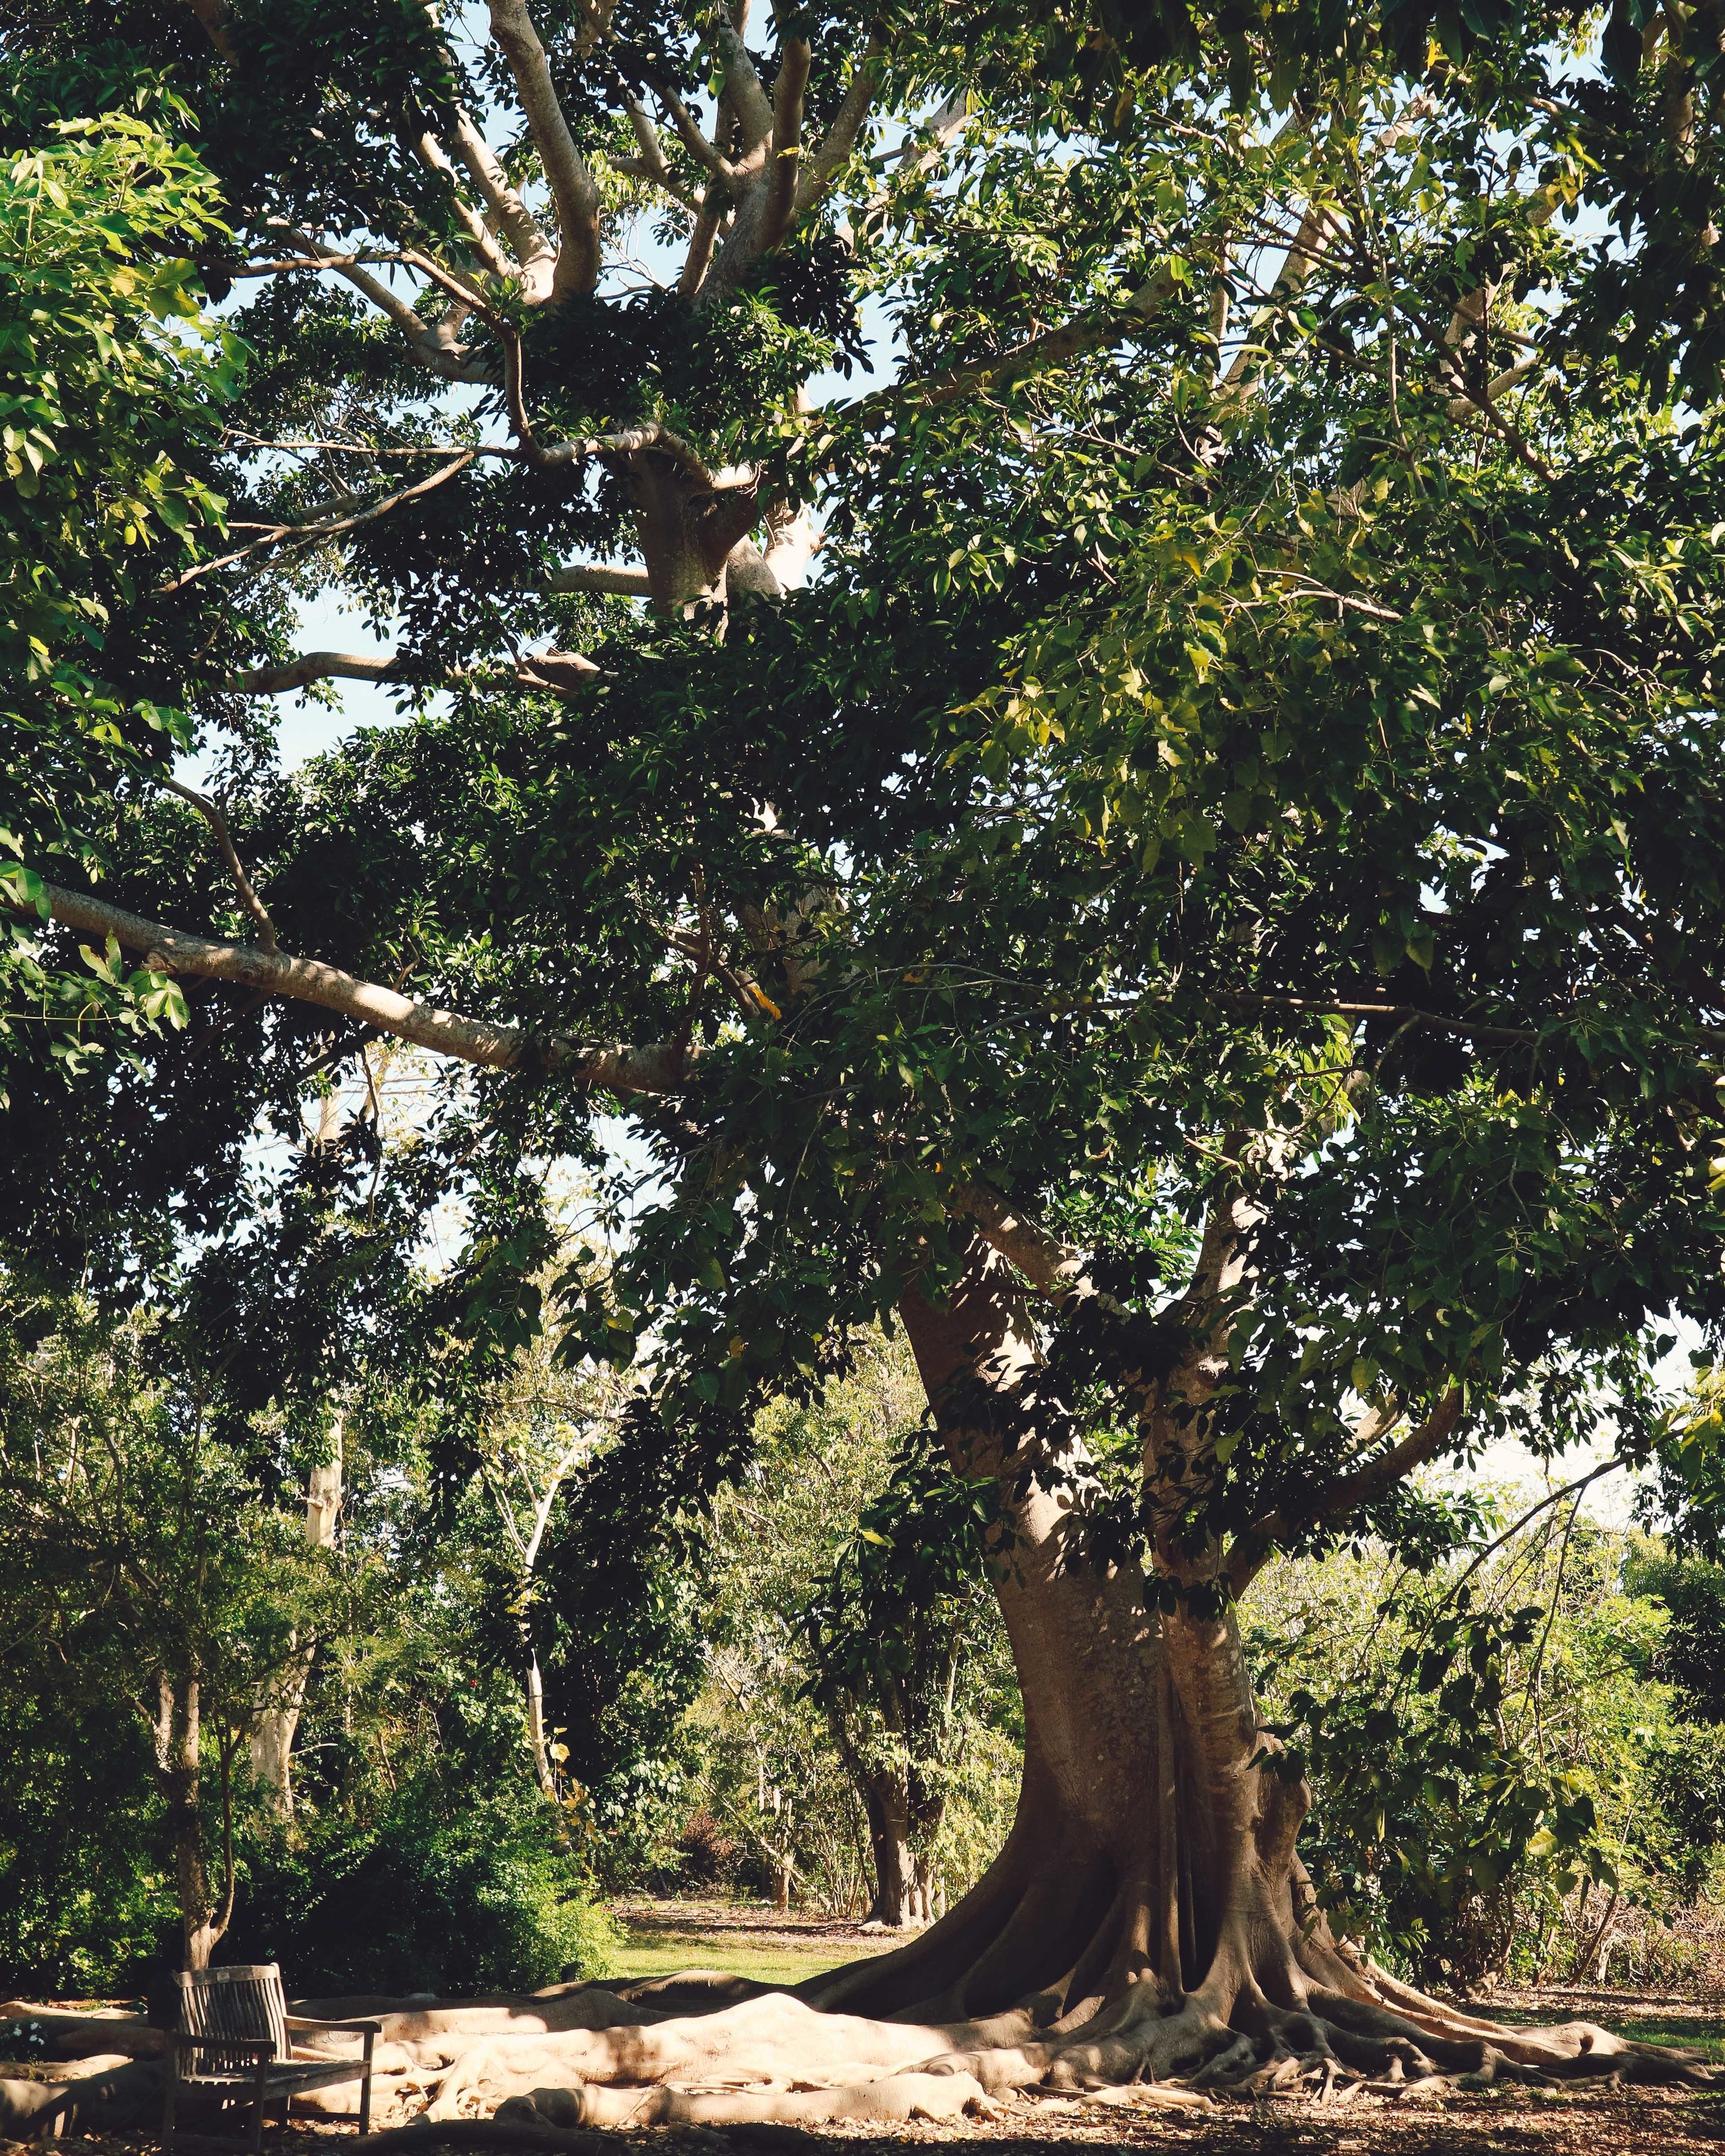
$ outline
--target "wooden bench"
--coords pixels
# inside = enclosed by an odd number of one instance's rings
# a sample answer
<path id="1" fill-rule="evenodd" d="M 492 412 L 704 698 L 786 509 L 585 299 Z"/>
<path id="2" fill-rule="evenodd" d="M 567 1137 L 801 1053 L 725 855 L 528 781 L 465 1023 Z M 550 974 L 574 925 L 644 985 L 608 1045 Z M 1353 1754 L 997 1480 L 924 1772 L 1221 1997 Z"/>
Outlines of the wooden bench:
<path id="1" fill-rule="evenodd" d="M 279 2099 L 285 2128 L 292 2097 L 305 2091 L 357 2081 L 361 2087 L 358 2131 L 362 2137 L 369 2133 L 373 2045 L 382 2027 L 377 2020 L 315 2020 L 287 2015 L 279 1964 L 226 1966 L 179 1974 L 179 2027 L 169 2037 L 162 2130 L 165 2141 L 174 2135 L 177 2102 L 181 2092 L 249 2097 L 252 2107 L 250 2149 L 260 2151 L 266 2110 Z M 290 2040 L 322 2032 L 360 2035 L 363 2046 L 360 2059 L 338 2059 L 322 2053 L 295 2057 Z"/>

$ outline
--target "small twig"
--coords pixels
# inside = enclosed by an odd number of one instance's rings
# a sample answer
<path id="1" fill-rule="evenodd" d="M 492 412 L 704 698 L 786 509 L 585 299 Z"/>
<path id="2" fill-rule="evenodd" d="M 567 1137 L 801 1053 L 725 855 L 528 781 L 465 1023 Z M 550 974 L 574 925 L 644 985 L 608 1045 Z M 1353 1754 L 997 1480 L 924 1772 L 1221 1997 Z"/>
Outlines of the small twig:
<path id="1" fill-rule="evenodd" d="M 1536 1045 L 1539 1035 L 1531 1029 L 1481 1025 L 1463 1017 L 1454 1017 L 1402 1004 L 1309 998 L 1290 994 L 1218 991 L 1213 996 L 1218 1004 L 1242 1009 L 1284 1009 L 1299 1014 L 1399 1019 L 1409 1024 L 1424 1024 L 1471 1039 L 1515 1045 Z"/>
<path id="2" fill-rule="evenodd" d="M 466 468 L 479 453 L 470 449 L 465 449 L 437 473 L 388 496 L 369 509 L 352 516 L 307 526 L 284 525 L 270 528 L 264 536 L 226 556 L 198 564 L 157 589 L 157 597 L 168 596 L 213 572 L 231 566 L 265 547 L 288 542 L 296 546 L 310 546 L 378 519 L 404 502 L 434 490 Z"/>
<path id="3" fill-rule="evenodd" d="M 273 921 L 252 883 L 235 848 L 224 815 L 213 799 L 170 776 L 162 773 L 160 782 L 169 790 L 194 806 L 210 824 L 228 869 L 246 907 L 257 926 L 259 947 L 272 952 L 278 949 L 277 934 Z"/>

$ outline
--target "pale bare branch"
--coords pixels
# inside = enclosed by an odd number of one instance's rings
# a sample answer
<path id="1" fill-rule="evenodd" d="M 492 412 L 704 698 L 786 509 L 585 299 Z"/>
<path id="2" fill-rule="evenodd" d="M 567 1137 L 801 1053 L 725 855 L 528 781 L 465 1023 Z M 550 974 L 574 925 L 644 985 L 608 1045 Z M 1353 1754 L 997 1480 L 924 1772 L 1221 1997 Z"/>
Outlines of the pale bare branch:
<path id="1" fill-rule="evenodd" d="M 508 684 L 568 696 L 597 679 L 602 670 L 583 654 L 556 651 L 526 655 L 500 665 L 454 670 L 436 675 L 422 675 L 397 654 L 372 655 L 312 650 L 279 665 L 254 670 L 228 684 L 230 693 L 263 696 L 291 693 L 323 680 L 350 680 L 379 684 L 399 684 L 426 688 Z"/>
<path id="2" fill-rule="evenodd" d="M 426 168 L 448 182 L 452 205 L 468 237 L 469 244 L 479 263 L 499 279 L 511 279 L 511 270 L 484 217 L 463 198 L 453 165 L 435 136 L 429 130 L 422 131 L 414 145 L 415 154 Z"/>
<path id="3" fill-rule="evenodd" d="M 507 59 L 556 208 L 562 240 L 552 282 L 553 300 L 593 290 L 601 271 L 598 190 L 575 143 L 556 93 L 545 51 L 523 0 L 490 0 L 490 20 L 493 35 Z"/>
<path id="4" fill-rule="evenodd" d="M 706 136 L 682 98 L 670 86 L 655 85 L 655 90 L 675 127 L 680 139 L 692 157 L 732 195 L 745 187 L 749 175 L 730 160 Z"/>
<path id="5" fill-rule="evenodd" d="M 1175 295 L 1179 285 L 1167 269 L 1160 269 L 1130 295 L 1119 308 L 1097 313 L 1029 339 L 988 360 L 976 362 L 884 393 L 883 400 L 913 399 L 927 405 L 943 406 L 984 390 L 996 390 L 1059 367 L 1086 352 L 1106 346 L 1153 314 Z"/>
<path id="6" fill-rule="evenodd" d="M 775 116 L 774 104 L 769 100 L 742 36 L 729 23 L 721 23 L 717 29 L 716 40 L 727 99 L 742 131 L 741 147 L 746 156 L 765 142 L 773 130 Z"/>
<path id="7" fill-rule="evenodd" d="M 688 300 L 695 297 L 705 280 L 727 207 L 720 182 L 713 180 L 706 187 L 696 218 L 677 286 L 678 294 Z"/>
<path id="8" fill-rule="evenodd" d="M 1310 203 L 1270 287 L 1269 299 L 1271 305 L 1285 305 L 1301 292 L 1332 231 L 1337 228 L 1331 207 L 1321 201 Z M 1244 387 L 1263 355 L 1260 348 L 1246 343 L 1235 355 L 1220 385 L 1226 389 L 1238 390 Z"/>
<path id="9" fill-rule="evenodd" d="M 318 438 L 274 439 L 259 436 L 240 429 L 224 429 L 223 440 L 260 451 L 287 453 L 314 452 L 350 454 L 376 460 L 456 456 L 470 449 L 475 457 L 519 460 L 519 452 L 510 445 L 443 442 L 403 445 L 382 445 Z"/>
<path id="10" fill-rule="evenodd" d="M 1262 1515 L 1236 1537 L 1225 1568 L 1232 1592 L 1241 1593 L 1276 1548 L 1348 1517 L 1386 1495 L 1420 1466 L 1436 1457 L 1450 1441 L 1461 1415 L 1462 1389 L 1454 1383 L 1446 1389 L 1425 1421 L 1393 1448 L 1351 1472 L 1337 1476 L 1296 1502 Z M 1355 1435 L 1355 1451 L 1380 1441 L 1400 1415 L 1394 1404 L 1369 1411 Z"/>
<path id="11" fill-rule="evenodd" d="M 852 153 L 874 100 L 880 80 L 880 49 L 872 44 L 856 69 L 827 133 L 811 156 L 801 160 L 794 207 L 794 217 L 799 222 L 824 198 Z"/>
<path id="12" fill-rule="evenodd" d="M 399 680 L 396 654 L 377 657 L 331 650 L 308 651 L 280 665 L 257 669 L 235 678 L 228 685 L 231 692 L 249 695 L 273 695 L 292 692 L 323 680 L 350 680 L 375 683 Z"/>
<path id="13" fill-rule="evenodd" d="M 1031 1284 L 1058 1303 L 1088 1284 L 1081 1253 L 1051 1234 L 1039 1220 L 984 1184 L 968 1183 L 953 1187 L 947 1200 L 952 1210 L 971 1218 L 989 1245 L 1011 1262 Z"/>
<path id="14" fill-rule="evenodd" d="M 300 229 L 273 219 L 268 228 L 317 261 L 312 266 L 329 268 L 352 285 L 400 328 L 418 364 L 449 379 L 487 384 L 495 378 L 490 367 L 465 352 L 454 341 L 462 317 L 446 316 L 441 323 L 429 322 L 408 300 L 361 266 L 358 259 L 331 248 Z M 467 311 L 485 313 L 483 301 L 465 288 L 444 267 L 417 250 L 403 250 L 392 256 L 371 255 L 372 260 L 395 260 L 417 268 L 451 292 Z"/>
<path id="15" fill-rule="evenodd" d="M 220 55 L 231 64 L 237 63 L 238 56 L 228 28 L 232 10 L 228 0 L 186 0 L 186 3 Z"/>
<path id="16" fill-rule="evenodd" d="M 382 517 L 407 501 L 425 495 L 448 482 L 474 461 L 475 451 L 465 449 L 444 467 L 424 480 L 399 490 L 364 511 L 306 526 L 283 525 L 268 528 L 259 538 L 220 557 L 196 564 L 158 588 L 158 595 L 167 596 L 216 571 L 232 565 L 263 548 L 285 544 L 296 548 L 315 545 Z"/>
<path id="17" fill-rule="evenodd" d="M 542 588 L 551 593 L 598 593 L 644 598 L 649 593 L 649 579 L 646 569 L 622 565 L 575 564 L 555 571 L 546 578 Z"/>
<path id="18" fill-rule="evenodd" d="M 1448 418 L 1460 421 L 1476 415 L 1483 407 L 1489 408 L 1498 398 L 1527 378 L 1540 371 L 1547 362 L 1538 354 L 1501 372 L 1487 384 L 1481 398 L 1462 395 L 1452 398 L 1446 407 Z"/>
<path id="19" fill-rule="evenodd" d="M 794 222 L 798 173 L 802 155 L 802 126 L 804 96 L 810 71 L 812 53 L 805 39 L 790 38 L 784 44 L 774 85 L 771 146 L 766 183 L 767 191 L 758 244 L 763 252 L 778 245 L 788 234 Z"/>
<path id="20" fill-rule="evenodd" d="M 458 110 L 455 134 L 456 151 L 486 202 L 493 219 L 506 237 L 521 267 L 523 289 L 531 300 L 549 294 L 555 269 L 555 252 L 542 229 L 527 209 L 483 136 L 465 110 Z"/>
<path id="21" fill-rule="evenodd" d="M 459 1014 L 423 1003 L 322 963 L 254 946 L 218 941 L 143 918 L 105 901 L 44 882 L 41 886 L 55 922 L 102 942 L 111 936 L 124 948 L 141 952 L 150 969 L 167 975 L 223 979 L 265 995 L 315 1005 L 454 1060 L 502 1070 L 543 1067 L 598 1090 L 628 1095 L 680 1091 L 695 1050 L 677 1040 L 639 1046 L 583 1044 L 562 1035 L 537 1036 L 520 1027 Z M 0 889 L 0 901 L 16 913 L 33 914 Z"/>
<path id="22" fill-rule="evenodd" d="M 511 324 L 498 324 L 506 346 L 505 392 L 511 426 L 516 436 L 523 460 L 536 469 L 552 469 L 603 454 L 628 455 L 654 449 L 680 465 L 702 486 L 711 490 L 716 483 L 699 454 L 684 438 L 655 424 L 600 436 L 566 439 L 547 445 L 537 442 L 523 398 L 521 339 Z"/>
<path id="23" fill-rule="evenodd" d="M 613 157 L 607 159 L 613 171 L 654 185 L 692 213 L 698 213 L 702 200 L 691 187 L 682 182 L 669 167 L 652 166 L 645 158 L 624 158 Z M 639 270 L 644 265 L 634 264 Z"/>
<path id="24" fill-rule="evenodd" d="M 697 213 L 701 203 L 692 187 L 681 180 L 669 165 L 656 126 L 637 97 L 626 92 L 624 105 L 642 153 L 639 159 L 610 158 L 613 169 L 635 177 L 654 185 L 690 209 Z"/>

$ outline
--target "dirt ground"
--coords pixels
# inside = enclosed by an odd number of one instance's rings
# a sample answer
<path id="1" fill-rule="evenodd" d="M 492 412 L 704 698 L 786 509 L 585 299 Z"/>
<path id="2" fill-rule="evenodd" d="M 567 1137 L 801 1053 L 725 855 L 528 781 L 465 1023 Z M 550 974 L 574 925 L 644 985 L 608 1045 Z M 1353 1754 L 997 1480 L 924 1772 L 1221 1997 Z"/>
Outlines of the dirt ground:
<path id="1" fill-rule="evenodd" d="M 965 2156 L 1037 2156 L 1053 2144 L 1081 2143 L 1096 2151 L 1168 2149 L 1189 2156 L 1691 2156 L 1725 2144 L 1725 2096 L 1635 2091 L 1536 2098 L 1517 2090 L 1454 2095 L 1440 2104 L 1390 2103 L 1361 2098 L 1342 2107 L 1276 2098 L 1216 2105 L 1200 2111 L 1135 2112 L 1127 2107 L 1050 2100 L 1026 2102 L 994 2118 L 888 2128 L 805 2129 L 759 2128 L 695 2133 L 676 2130 L 604 2136 L 621 2156 L 791 2156 L 824 2141 L 963 2143 Z M 65 2156 L 153 2156 L 163 2145 L 154 2137 L 74 2137 L 53 2145 Z M 266 2148 L 284 2156 L 333 2156 L 331 2141 L 348 2137 L 343 2128 L 266 2137 Z M 0 2156 L 39 2156 L 43 2145 L 0 2140 Z M 227 2143 L 188 2138 L 175 2147 L 208 2156 Z M 433 2128 L 414 2143 L 432 2156 L 441 2149 Z M 570 2135 L 577 2156 L 588 2156 L 593 2136 Z"/>
<path id="2" fill-rule="evenodd" d="M 568 2134 L 571 2156 L 819 2156 L 818 2143 L 963 2143 L 966 2156 L 1037 2156 L 1053 2144 L 1081 2143 L 1097 2150 L 1172 2150 L 1182 2156 L 1684 2156 L 1725 2149 L 1725 2076 L 1717 2091 L 1599 2087 L 1553 2093 L 1512 2085 L 1451 2092 L 1441 2099 L 1381 2098 L 1356 2092 L 1322 2105 L 1307 2097 L 1192 2100 L 1177 2109 L 1153 2091 L 1111 2091 L 1099 2097 L 1036 2096 L 985 2106 L 985 2115 L 936 2123 Z M 853 1924 L 751 1902 L 625 1902 L 616 1908 L 630 1948 L 649 1943 L 674 1966 L 720 1964 L 779 1983 L 898 1943 Z M 1500 1992 L 1477 2008 L 1508 2021 L 1589 2020 L 1638 2039 L 1684 2046 L 1725 2067 L 1725 1997 L 1694 1988 L 1686 1993 L 1563 1989 Z M 69 2136 L 50 2146 L 68 2156 L 156 2156 L 157 2136 Z M 333 2126 L 265 2137 L 280 2156 L 338 2156 L 331 2143 L 351 2129 Z M 428 2156 L 471 2156 L 431 2127 L 413 2132 L 413 2148 Z M 185 2137 L 175 2151 L 208 2156 L 245 2144 Z M 0 2156 L 39 2155 L 44 2145 L 0 2139 Z"/>

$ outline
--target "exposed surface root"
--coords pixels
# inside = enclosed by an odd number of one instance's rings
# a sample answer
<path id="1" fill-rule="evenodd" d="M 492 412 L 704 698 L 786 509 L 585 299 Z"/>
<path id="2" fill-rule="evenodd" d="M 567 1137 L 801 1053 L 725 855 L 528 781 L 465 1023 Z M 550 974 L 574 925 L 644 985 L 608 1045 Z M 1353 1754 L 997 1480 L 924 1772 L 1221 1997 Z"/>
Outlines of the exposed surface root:
<path id="1" fill-rule="evenodd" d="M 165 2046 L 164 2035 L 141 2016 L 121 2013 L 105 2008 L 80 2012 L 18 1999 L 0 2003 L 0 2023 L 24 2022 L 40 2029 L 50 2047 L 64 2057 L 82 2057 L 100 2053 L 123 2053 L 136 2057 L 160 2053 Z"/>
<path id="2" fill-rule="evenodd" d="M 374 2051 L 373 2111 L 387 2146 L 452 2137 L 463 2145 L 594 2148 L 603 2131 L 651 2127 L 691 2132 L 989 2116 L 1022 2096 L 1172 2109 L 1231 2099 L 1298 2096 L 1328 2107 L 1362 2099 L 1418 2101 L 1504 2081 L 1556 2088 L 1580 2081 L 1712 2082 L 1717 2075 L 1696 2055 L 1628 2041 L 1590 2022 L 1515 2030 L 1413 1992 L 1363 1963 L 1327 1958 L 1333 1985 L 1292 1978 L 1276 2000 L 1249 1977 L 1224 1986 L 1218 1964 L 1199 1991 L 1172 1996 L 1151 1976 L 1136 1979 L 1091 2010 L 1041 2025 L 1030 2006 L 964 2023 L 901 2022 L 821 2010 L 782 1990 L 675 2017 L 631 1994 L 649 1987 L 563 1986 L 537 1994 L 465 2002 L 370 1998 L 305 2002 L 320 2017 L 368 2014 L 385 2026 Z M 0 2085 L 0 2127 L 21 2136 L 133 2123 L 160 2101 L 160 2064 L 126 2055 L 142 2028 L 113 2017 L 43 2012 L 57 2043 L 103 2044 L 100 2055 Z M 311 2092 L 300 2107 L 336 2119 L 355 2115 L 356 2087 Z M 661 1979 L 653 1998 L 721 1999 L 726 1979 Z M 320 2051 L 358 2050 L 359 2038 L 319 2035 Z"/>
<path id="3" fill-rule="evenodd" d="M 112 2053 L 40 2072 L 33 2078 L 0 2078 L 0 2135 L 21 2139 L 124 2126 L 150 2115 L 152 2106 L 159 2114 L 162 2082 L 160 2065 Z"/>
<path id="4" fill-rule="evenodd" d="M 1310 1984 L 1296 2005 L 1278 2005 L 1248 1979 L 1224 1999 L 1215 1985 L 1172 2000 L 1152 1979 L 1135 1982 L 1076 2026 L 1039 2028 L 1025 2010 L 961 2024 L 906 2023 L 819 2011 L 787 1993 L 772 1992 L 706 2014 L 543 2030 L 522 2025 L 540 2014 L 403 2001 L 383 2009 L 391 2038 L 377 2047 L 375 2109 L 386 2122 L 418 2115 L 421 2133 L 490 2122 L 511 2131 L 565 2136 L 620 2128 L 806 2127 L 840 2121 L 891 2123 L 993 2112 L 999 2102 L 1029 2094 L 1169 2107 L 1271 2095 L 1301 2096 L 1323 2105 L 1439 2097 L 1449 2089 L 1511 2081 L 1554 2088 L 1580 2080 L 1708 2082 L 1716 2076 L 1697 2056 L 1631 2042 L 1584 2021 L 1539 2029 L 1507 2029 L 1388 1983 L 1377 1997 L 1373 1971 L 1345 1990 Z M 355 2096 L 343 2089 L 319 2107 L 351 2116 Z M 617 1992 L 603 2012 L 639 2010 Z M 597 2022 L 601 2002 L 591 1994 L 579 2018 Z M 455 2026 L 476 2010 L 481 2027 Z"/>

